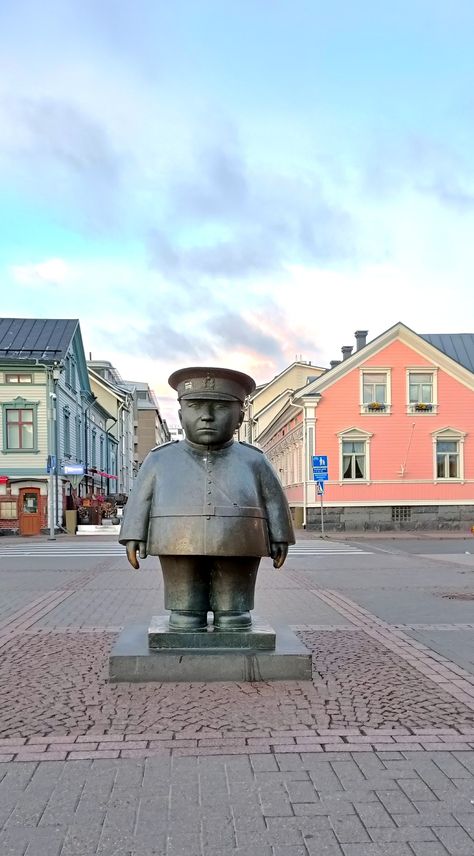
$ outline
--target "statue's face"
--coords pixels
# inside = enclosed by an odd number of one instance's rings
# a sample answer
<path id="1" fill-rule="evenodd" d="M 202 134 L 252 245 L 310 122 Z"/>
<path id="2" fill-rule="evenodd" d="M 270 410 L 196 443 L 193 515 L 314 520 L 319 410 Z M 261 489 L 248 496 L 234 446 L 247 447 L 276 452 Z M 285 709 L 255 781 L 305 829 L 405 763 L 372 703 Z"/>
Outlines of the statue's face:
<path id="1" fill-rule="evenodd" d="M 232 401 L 204 399 L 183 399 L 181 403 L 181 408 L 179 416 L 186 438 L 196 444 L 206 446 L 219 446 L 231 440 L 235 431 L 242 421 L 243 415 L 241 404 L 237 401 Z"/>

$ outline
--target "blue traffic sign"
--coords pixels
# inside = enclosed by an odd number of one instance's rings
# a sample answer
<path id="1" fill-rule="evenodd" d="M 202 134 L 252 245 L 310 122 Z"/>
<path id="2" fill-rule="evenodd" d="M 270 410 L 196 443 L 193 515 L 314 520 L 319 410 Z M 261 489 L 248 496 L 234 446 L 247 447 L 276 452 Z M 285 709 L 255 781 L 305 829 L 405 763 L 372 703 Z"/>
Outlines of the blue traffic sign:
<path id="1" fill-rule="evenodd" d="M 318 481 L 317 484 L 317 491 L 318 495 L 323 495 L 324 493 L 324 481 Z"/>
<path id="2" fill-rule="evenodd" d="M 48 474 L 55 473 L 56 471 L 56 456 L 52 455 L 48 455 L 47 464 L 47 465 L 46 469 Z"/>
<path id="3" fill-rule="evenodd" d="M 328 455 L 313 455 L 312 459 L 313 477 L 315 481 L 322 482 L 328 480 Z"/>
<path id="4" fill-rule="evenodd" d="M 328 479 L 328 471 L 325 469 L 318 468 L 318 469 L 313 468 L 313 477 L 315 481 L 327 481 Z"/>
<path id="5" fill-rule="evenodd" d="M 323 468 L 328 469 L 328 455 L 313 455 L 312 460 L 313 468 Z"/>

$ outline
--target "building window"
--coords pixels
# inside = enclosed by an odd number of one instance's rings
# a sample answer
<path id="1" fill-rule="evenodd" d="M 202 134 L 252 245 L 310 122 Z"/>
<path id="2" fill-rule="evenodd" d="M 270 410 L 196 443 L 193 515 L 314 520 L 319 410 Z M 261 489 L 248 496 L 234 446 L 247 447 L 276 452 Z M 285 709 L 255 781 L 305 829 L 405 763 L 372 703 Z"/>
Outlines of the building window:
<path id="1" fill-rule="evenodd" d="M 338 434 L 339 442 L 339 465 L 340 481 L 368 481 L 370 478 L 370 441 L 373 433 L 354 427 L 344 430 Z"/>
<path id="2" fill-rule="evenodd" d="M 76 458 L 79 462 L 82 458 L 82 422 L 80 417 L 76 416 Z"/>
<path id="3" fill-rule="evenodd" d="M 432 371 L 416 371 L 410 370 L 408 373 L 408 411 L 411 413 L 432 413 L 436 412 L 436 373 Z"/>
<path id="4" fill-rule="evenodd" d="M 65 456 L 70 457 L 71 455 L 71 443 L 70 420 L 70 410 L 66 407 L 63 411 L 63 425 L 64 447 L 64 452 Z"/>
<path id="5" fill-rule="evenodd" d="M 37 452 L 37 413 L 39 402 L 28 401 L 19 395 L 15 400 L 2 403 L 3 443 L 3 453 Z"/>
<path id="6" fill-rule="evenodd" d="M 73 390 L 74 391 L 76 391 L 77 387 L 76 369 L 76 365 L 74 359 L 71 360 L 70 371 L 70 383 Z"/>
<path id="7" fill-rule="evenodd" d="M 2 499 L 0 502 L 0 519 L 5 520 L 11 520 L 17 518 L 17 504 L 15 500 L 6 500 Z"/>
<path id="8" fill-rule="evenodd" d="M 361 371 L 361 413 L 389 413 L 391 401 L 390 374 L 390 370 Z"/>
<path id="9" fill-rule="evenodd" d="M 433 432 L 434 472 L 434 480 L 464 479 L 464 442 L 465 434 L 457 429 L 449 427 Z"/>
<path id="10" fill-rule="evenodd" d="M 8 450 L 34 450 L 34 426 L 33 409 L 26 408 L 22 409 L 14 409 L 6 408 L 6 445 Z"/>
<path id="11" fill-rule="evenodd" d="M 94 429 L 91 433 L 92 438 L 91 441 L 91 463 L 92 467 L 97 467 L 97 433 Z"/>
<path id="12" fill-rule="evenodd" d="M 343 441 L 342 446 L 342 461 L 343 479 L 366 479 L 366 446 L 365 441 Z"/>
<path id="13" fill-rule="evenodd" d="M 9 384 L 30 384 L 33 382 L 33 378 L 31 374 L 17 373 L 9 373 L 5 375 L 5 382 Z"/>
<path id="14" fill-rule="evenodd" d="M 105 470 L 104 469 L 104 438 L 102 435 L 100 438 L 99 459 L 99 466 L 101 471 Z"/>
<path id="15" fill-rule="evenodd" d="M 459 441 L 455 440 L 447 440 L 437 439 L 436 444 L 436 477 L 439 479 L 458 479 L 460 476 L 460 464 Z"/>

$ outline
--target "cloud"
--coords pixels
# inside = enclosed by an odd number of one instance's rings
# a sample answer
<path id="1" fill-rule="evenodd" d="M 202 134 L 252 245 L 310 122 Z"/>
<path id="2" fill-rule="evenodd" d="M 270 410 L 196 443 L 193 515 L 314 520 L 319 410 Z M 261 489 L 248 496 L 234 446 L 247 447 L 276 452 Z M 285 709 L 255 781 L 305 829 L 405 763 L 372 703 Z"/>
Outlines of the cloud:
<path id="1" fill-rule="evenodd" d="M 358 255 L 355 223 L 346 209 L 328 199 L 321 180 L 316 171 L 297 177 L 272 173 L 261 167 L 250 167 L 235 141 L 226 137 L 220 143 L 216 141 L 212 149 L 196 153 L 194 171 L 185 178 L 171 178 L 166 191 L 165 213 L 159 226 L 148 234 L 148 244 L 151 264 L 164 275 L 178 282 L 216 278 L 238 280 L 259 275 L 267 277 L 283 271 L 286 265 L 299 261 L 327 265 L 338 264 Z"/>
<path id="2" fill-rule="evenodd" d="M 365 175 L 364 188 L 379 196 L 391 196 L 407 190 L 436 199 L 442 206 L 460 213 L 464 213 L 474 210 L 474 173 L 454 146 L 439 142 L 435 139 L 421 134 L 413 134 L 402 137 L 379 141 L 370 158 Z"/>
<path id="3" fill-rule="evenodd" d="M 255 324 L 247 320 L 244 315 L 230 311 L 215 316 L 207 323 L 207 329 L 220 343 L 224 348 L 241 349 L 277 360 L 281 360 L 283 356 L 281 344 L 276 337 L 263 331 Z"/>
<path id="4" fill-rule="evenodd" d="M 42 285 L 47 284 L 57 286 L 62 286 L 69 282 L 73 276 L 73 271 L 70 265 L 61 258 L 53 258 L 43 262 L 32 264 L 17 265 L 11 266 L 10 271 L 14 280 L 22 285 Z"/>
<path id="5" fill-rule="evenodd" d="M 214 349 L 211 343 L 205 339 L 204 330 L 191 331 L 188 327 L 187 332 L 178 330 L 165 320 L 157 320 L 150 323 L 145 332 L 131 329 L 128 334 L 128 346 L 133 352 L 142 354 L 155 359 L 161 360 L 192 359 L 214 354 Z"/>
<path id="6" fill-rule="evenodd" d="M 63 219 L 82 220 L 82 225 L 98 227 L 116 223 L 121 201 L 122 181 L 126 158 L 115 150 L 107 132 L 100 122 L 69 101 L 44 96 L 30 97 L 20 95 L 4 98 L 0 106 L 0 169 L 3 161 L 4 182 L 14 181 L 16 191 L 20 187 L 43 206 L 52 205 Z"/>

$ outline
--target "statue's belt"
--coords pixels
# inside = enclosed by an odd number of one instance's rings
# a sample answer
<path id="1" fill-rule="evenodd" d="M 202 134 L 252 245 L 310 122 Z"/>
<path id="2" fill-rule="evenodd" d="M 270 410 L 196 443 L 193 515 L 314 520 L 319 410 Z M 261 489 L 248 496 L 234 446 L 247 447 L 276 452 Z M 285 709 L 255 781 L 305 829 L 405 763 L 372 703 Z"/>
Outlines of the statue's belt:
<path id="1" fill-rule="evenodd" d="M 265 511 L 261 507 L 241 506 L 225 506 L 205 505 L 185 508 L 169 508 L 164 509 L 158 513 L 152 513 L 150 518 L 175 517 L 249 517 L 266 519 Z"/>

